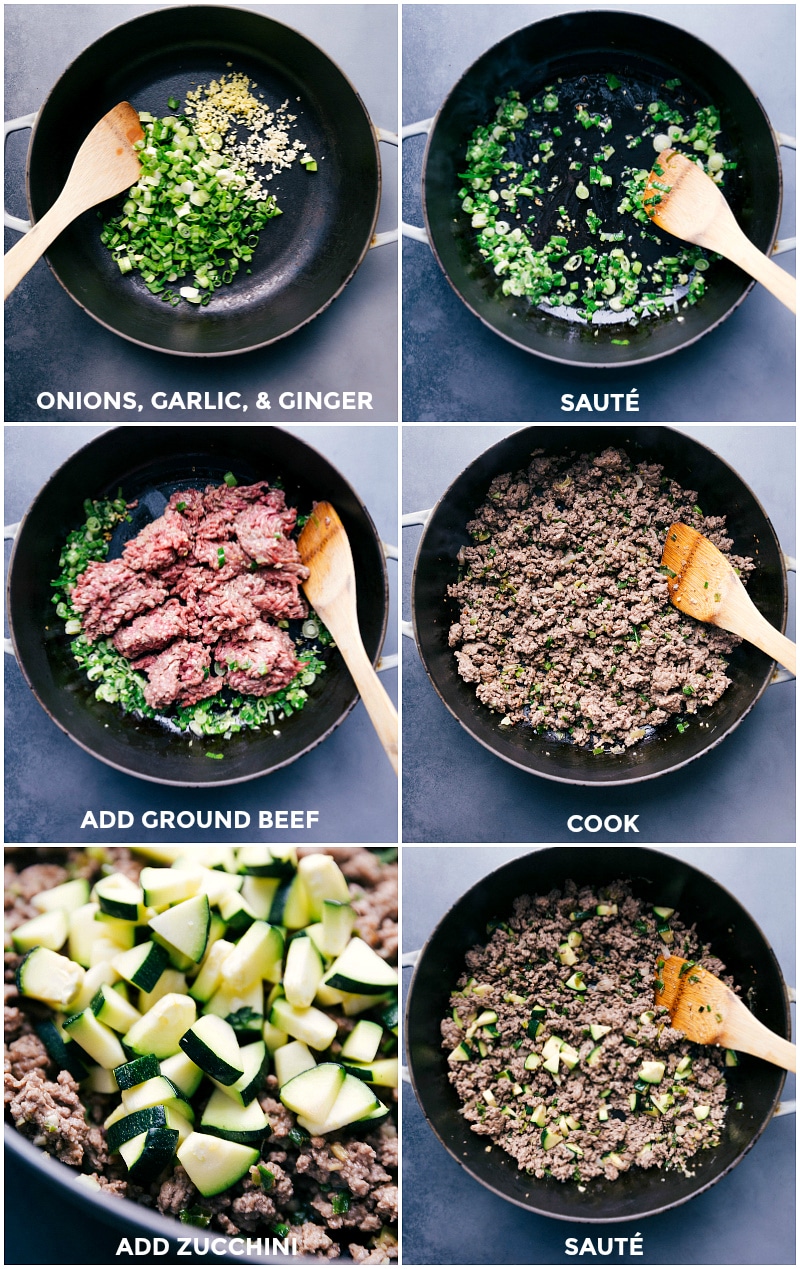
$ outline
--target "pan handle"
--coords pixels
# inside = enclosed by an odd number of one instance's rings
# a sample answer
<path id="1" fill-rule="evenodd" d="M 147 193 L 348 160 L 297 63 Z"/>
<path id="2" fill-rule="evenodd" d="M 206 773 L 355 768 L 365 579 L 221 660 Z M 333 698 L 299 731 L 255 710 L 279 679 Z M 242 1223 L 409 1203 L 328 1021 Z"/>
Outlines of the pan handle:
<path id="1" fill-rule="evenodd" d="M 381 673 L 399 666 L 399 652 L 385 657 L 381 657 L 376 667 L 377 672 Z M 397 547 L 383 542 L 381 544 L 385 558 L 389 560 L 399 561 L 399 551 Z"/>
<path id="2" fill-rule="evenodd" d="M 14 524 L 4 526 L 4 540 L 15 540 L 21 521 Z M 3 637 L 3 650 L 5 654 L 15 656 L 14 648 L 11 639 Z"/>
<path id="3" fill-rule="evenodd" d="M 401 133 L 401 140 L 418 135 L 429 135 L 435 119 L 432 117 L 403 127 Z M 430 243 L 426 229 L 401 221 L 401 232 L 403 236 L 426 244 Z"/>
<path id="4" fill-rule="evenodd" d="M 795 676 L 793 676 L 789 670 L 782 666 L 777 666 L 770 682 L 770 686 L 778 683 L 790 681 L 795 681 Z M 783 558 L 786 571 L 796 573 L 796 558 L 783 553 Z"/>
<path id="5" fill-rule="evenodd" d="M 399 228 L 374 234 L 370 244 L 370 248 L 379 247 L 398 240 L 400 235 Z M 376 136 L 378 140 L 397 147 L 399 143 L 398 134 L 392 131 L 381 128 L 377 125 L 373 125 Z"/>
<path id="6" fill-rule="evenodd" d="M 414 951 L 401 954 L 400 963 L 401 968 L 410 968 L 414 967 L 421 953 L 419 949 Z M 405 1063 L 400 1066 L 400 1075 L 403 1082 L 410 1084 L 411 1081 L 408 1067 Z"/>
<path id="7" fill-rule="evenodd" d="M 4 149 L 10 133 L 33 127 L 36 121 L 38 111 L 4 123 Z M 6 227 L 22 233 L 28 232 L 32 226 L 31 221 L 16 217 L 7 212 L 4 207 L 4 223 Z"/>
<path id="8" fill-rule="evenodd" d="M 407 513 L 401 517 L 401 527 L 407 527 L 417 525 L 426 526 L 432 513 L 432 509 Z M 403 620 L 401 622 L 401 634 L 408 638 L 414 639 L 412 622 Z M 402 230 L 405 234 L 405 225 Z M 427 124 L 432 121 L 426 121 Z M 410 955 L 418 955 L 415 953 Z"/>
<path id="9" fill-rule="evenodd" d="M 786 239 L 777 240 L 772 249 L 772 255 L 782 254 L 796 249 L 796 237 Z M 796 138 L 788 134 L 776 131 L 775 136 L 779 146 L 796 150 Z"/>

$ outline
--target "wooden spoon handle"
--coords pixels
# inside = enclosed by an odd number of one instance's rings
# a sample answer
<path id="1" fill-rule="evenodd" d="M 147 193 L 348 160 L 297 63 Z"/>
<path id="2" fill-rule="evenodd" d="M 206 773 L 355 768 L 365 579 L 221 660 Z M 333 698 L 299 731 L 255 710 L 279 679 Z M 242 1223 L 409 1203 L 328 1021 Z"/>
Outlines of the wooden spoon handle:
<path id="1" fill-rule="evenodd" d="M 724 610 L 717 624 L 739 635 L 777 661 L 796 676 L 796 645 L 771 625 L 755 606 L 744 588 L 739 585 L 727 594 Z"/>
<path id="2" fill-rule="evenodd" d="M 794 313 L 797 311 L 795 278 L 754 246 L 735 222 L 726 225 L 715 224 L 715 248 L 765 287 L 782 303 Z"/>
<path id="3" fill-rule="evenodd" d="M 360 640 L 350 640 L 343 643 L 338 637 L 336 642 L 354 681 L 377 734 L 396 774 L 398 773 L 398 717 L 397 712 L 368 657 Z"/>
<path id="4" fill-rule="evenodd" d="M 4 257 L 4 300 L 10 294 L 75 215 L 75 211 L 66 215 L 60 198 L 40 220 L 35 223 L 31 229 L 11 247 Z"/>
<path id="5" fill-rule="evenodd" d="M 719 1037 L 719 1043 L 729 1048 L 754 1055 L 792 1072 L 796 1072 L 796 1046 L 770 1030 L 754 1017 L 739 1000 L 740 1007 L 728 1020 L 725 1028 Z"/>

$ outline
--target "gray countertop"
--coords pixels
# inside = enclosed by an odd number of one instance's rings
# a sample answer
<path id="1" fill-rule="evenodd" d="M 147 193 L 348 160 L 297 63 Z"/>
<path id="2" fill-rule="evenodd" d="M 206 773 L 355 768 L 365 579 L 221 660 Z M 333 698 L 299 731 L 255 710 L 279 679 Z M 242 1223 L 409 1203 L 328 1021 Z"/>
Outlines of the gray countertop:
<path id="1" fill-rule="evenodd" d="M 610 1263 L 690 1265 L 795 1265 L 795 1123 L 792 1115 L 771 1122 L 753 1150 L 719 1183 L 680 1207 L 640 1221 L 601 1227 L 547 1219 L 515 1207 L 481 1186 L 454 1161 L 431 1131 L 409 1085 L 403 1087 L 404 1213 L 404 1265 L 576 1264 L 576 1256 L 566 1256 L 565 1239 L 576 1236 L 580 1247 L 585 1237 L 640 1236 L 644 1243 L 642 1256 L 615 1255 Z M 762 929 L 791 985 L 795 972 L 795 847 L 713 847 L 669 846 L 664 851 L 707 873 L 735 896 Z M 403 936 L 405 953 L 421 947 L 450 906 L 470 887 L 499 866 L 529 848 L 502 846 L 476 847 L 411 847 L 403 851 Z M 794 1097 L 795 1077 L 788 1075 L 783 1099 Z"/>
<path id="2" fill-rule="evenodd" d="M 786 682 L 771 686 L 741 725 L 718 746 L 675 774 L 620 788 L 561 785 L 516 769 L 474 741 L 445 708 L 430 683 L 414 646 L 406 639 L 403 666 L 404 803 L 403 840 L 413 842 L 596 842 L 597 835 L 577 837 L 566 826 L 570 814 L 639 814 L 637 842 L 686 841 L 786 842 L 795 840 L 795 684 Z M 785 554 L 795 554 L 795 428 L 788 426 L 694 426 L 679 428 L 724 458 L 756 494 L 771 520 Z M 416 425 L 403 427 L 403 513 L 431 508 L 468 463 L 515 428 L 489 425 L 455 426 Z M 412 567 L 421 530 L 404 529 L 403 612 L 408 617 Z M 794 637 L 795 578 L 790 576 L 787 634 Z M 631 834 L 618 833 L 611 840 L 630 842 Z"/>
<path id="3" fill-rule="evenodd" d="M 361 702 L 327 740 L 289 766 L 260 779 L 217 789 L 180 789 L 126 776 L 89 755 L 58 729 L 37 702 L 11 657 L 6 662 L 5 785 L 5 840 L 12 842 L 168 841 L 164 831 L 143 829 L 139 821 L 142 810 L 246 810 L 252 817 L 249 830 L 214 830 L 214 840 L 266 840 L 276 835 L 257 829 L 259 809 L 320 810 L 319 822 L 309 830 L 280 832 L 286 840 L 338 842 L 395 842 L 397 838 L 397 781 Z M 299 426 L 286 428 L 320 451 L 351 482 L 373 517 L 383 542 L 396 541 L 397 511 L 396 427 Z M 104 429 L 88 427 L 5 427 L 6 524 L 17 522 L 48 477 L 71 454 Z M 80 827 L 86 810 L 125 809 L 134 813 L 134 828 L 97 830 Z M 384 655 L 397 652 L 396 583 L 395 563 L 388 563 L 391 602 Z M 170 840 L 195 841 L 209 837 L 196 829 L 172 832 Z M 380 678 L 397 701 L 397 670 L 387 670 Z"/>
<path id="4" fill-rule="evenodd" d="M 239 392 L 250 410 L 244 421 L 254 421 L 258 393 L 269 392 L 272 408 L 260 416 L 269 422 L 311 420 L 383 422 L 397 418 L 397 246 L 393 243 L 368 252 L 355 276 L 334 304 L 302 330 L 264 349 L 239 355 L 200 359 L 155 353 L 113 335 L 74 304 L 43 261 L 37 263 L 6 303 L 5 331 L 5 421 L 121 421 L 114 409 L 36 405 L 39 393 L 135 392 L 144 409 L 137 422 L 240 421 L 242 410 L 151 409 L 150 400 L 154 392 L 208 392 L 214 404 L 218 393 Z M 55 83 L 78 54 L 107 31 L 152 8 L 141 4 L 10 4 L 5 6 L 5 118 L 26 116 L 42 105 Z M 324 4 L 242 5 L 293 27 L 323 49 L 355 86 L 375 126 L 394 131 L 397 125 L 397 19 L 394 5 Z M 372 392 L 372 410 L 311 409 L 303 413 L 279 407 L 278 398 L 282 392 L 341 392 L 347 390 Z M 7 146 L 5 205 L 16 216 L 26 217 L 24 180 L 29 131 L 12 133 Z M 397 224 L 398 157 L 394 146 L 380 145 L 384 181 L 378 231 L 394 230 Z M 6 252 L 18 238 L 17 232 L 6 231 Z"/>
<path id="5" fill-rule="evenodd" d="M 560 365 L 529 354 L 500 338 L 469 311 L 448 284 L 428 245 L 405 239 L 403 246 L 403 418 L 424 421 L 551 421 L 559 416 L 562 394 L 639 392 L 639 412 L 633 422 L 694 421 L 701 410 L 704 420 L 742 420 L 793 421 L 795 417 L 795 324 L 790 314 L 759 286 L 717 330 L 671 357 L 629 369 L 596 371 Z M 655 18 L 692 33 L 730 61 L 757 95 L 775 129 L 792 132 L 795 113 L 795 6 L 782 4 L 583 4 L 570 6 L 559 4 L 412 4 L 403 6 L 403 127 L 434 116 L 455 84 L 475 60 L 507 34 L 570 9 L 618 9 Z M 420 190 L 424 136 L 405 140 L 403 159 L 403 220 L 419 226 L 423 223 Z M 795 155 L 783 148 L 784 199 L 780 238 L 795 234 Z M 583 420 L 608 422 L 627 417 L 611 409 L 599 418 L 585 415 Z M 780 256 L 780 267 L 794 271 L 794 254 Z"/>

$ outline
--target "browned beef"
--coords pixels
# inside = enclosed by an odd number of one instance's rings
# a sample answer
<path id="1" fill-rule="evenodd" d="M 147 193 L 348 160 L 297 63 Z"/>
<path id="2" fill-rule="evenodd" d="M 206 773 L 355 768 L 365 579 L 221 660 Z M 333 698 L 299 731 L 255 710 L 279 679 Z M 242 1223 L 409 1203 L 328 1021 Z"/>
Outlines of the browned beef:
<path id="1" fill-rule="evenodd" d="M 164 605 L 138 617 L 129 625 L 118 630 L 113 639 L 114 645 L 119 652 L 130 659 L 141 657 L 148 653 L 162 649 L 176 638 L 187 634 L 188 628 L 187 611 L 177 599 L 171 599 Z"/>
<path id="2" fill-rule="evenodd" d="M 160 604 L 168 597 L 168 590 L 158 578 L 135 573 L 121 559 L 109 561 L 91 562 L 76 583 L 71 596 L 72 605 L 82 616 L 83 633 L 90 642 L 94 642 L 100 635 L 112 633 L 118 626 L 139 614 Z"/>
<path id="3" fill-rule="evenodd" d="M 258 621 L 244 628 L 236 638 L 228 641 L 221 640 L 215 651 L 216 659 L 230 667 L 225 677 L 229 686 L 236 690 L 259 696 L 266 696 L 287 685 L 302 670 L 302 665 L 296 658 L 292 641 L 286 632 L 277 627 Z"/>

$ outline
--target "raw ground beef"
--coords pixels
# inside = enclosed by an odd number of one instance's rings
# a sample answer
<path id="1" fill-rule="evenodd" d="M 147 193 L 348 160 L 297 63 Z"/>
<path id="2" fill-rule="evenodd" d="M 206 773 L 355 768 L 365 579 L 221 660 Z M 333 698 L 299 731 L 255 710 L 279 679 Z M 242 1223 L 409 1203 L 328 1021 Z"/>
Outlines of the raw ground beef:
<path id="1" fill-rule="evenodd" d="M 112 634 L 114 647 L 148 677 L 144 698 L 153 709 L 166 709 L 173 704 L 188 706 L 227 688 L 266 697 L 286 686 L 302 669 L 288 632 L 273 622 L 307 616 L 308 608 L 298 588 L 309 572 L 301 562 L 294 537 L 296 510 L 286 506 L 284 493 L 262 481 L 251 486 L 211 486 L 174 492 L 162 516 L 148 524 L 124 546 L 121 559 L 91 562 L 78 579 L 70 597 L 80 615 L 84 634 L 90 642 Z M 220 643 L 224 635 L 236 636 Z"/>
<path id="2" fill-rule="evenodd" d="M 118 1098 L 85 1092 L 66 1071 L 58 1072 L 33 1028 L 51 1013 L 45 1005 L 19 997 L 14 982 L 19 955 L 5 951 L 5 1116 L 30 1140 L 63 1162 L 94 1178 L 106 1192 L 149 1206 L 178 1219 L 182 1211 L 198 1206 L 211 1215 L 209 1232 L 266 1238 L 276 1225 L 286 1225 L 299 1253 L 329 1259 L 348 1256 L 360 1264 L 387 1264 L 397 1259 L 398 1149 L 395 1106 L 387 1120 L 369 1134 L 355 1136 L 346 1128 L 322 1138 L 296 1132 L 296 1116 L 280 1103 L 275 1075 L 269 1075 L 259 1099 L 273 1130 L 263 1145 L 261 1162 L 272 1176 L 268 1191 L 248 1175 L 221 1196 L 202 1198 L 179 1163 L 146 1190 L 129 1181 L 124 1163 L 106 1150 L 103 1124 Z M 78 875 L 96 881 L 104 862 L 135 880 L 142 864 L 127 848 L 93 848 L 93 856 L 78 848 L 14 848 L 6 848 L 5 891 L 6 948 L 10 931 L 37 914 L 30 901 L 33 896 Z M 357 917 L 355 932 L 392 964 L 397 960 L 397 864 L 361 847 L 329 848 L 348 880 Z M 335 1191 L 349 1195 L 348 1211 L 335 1213 L 330 1198 Z M 356 1020 L 337 1016 L 341 1042 Z M 301 848 L 298 854 L 323 851 L 325 847 Z M 391 1098 L 391 1089 L 382 1089 L 383 1101 Z"/>
<path id="3" fill-rule="evenodd" d="M 448 633 L 462 679 L 475 685 L 478 699 L 503 716 L 501 725 L 523 724 L 564 741 L 620 752 L 669 719 L 716 702 L 729 684 L 724 656 L 742 641 L 736 636 L 685 616 L 669 603 L 666 577 L 659 571 L 667 528 L 683 521 L 709 538 L 744 576 L 755 566 L 751 560 L 731 555 L 724 517 L 702 516 L 695 492 L 682 490 L 656 463 L 632 463 L 624 451 L 610 448 L 597 455 L 547 457 L 534 450 L 528 469 L 497 476 L 467 529 L 474 543 L 458 553 L 463 573 L 447 594 L 458 603 L 458 618 Z"/>
<path id="4" fill-rule="evenodd" d="M 448 1073 L 473 1132 L 489 1137 L 533 1176 L 585 1183 L 601 1175 L 611 1180 L 632 1167 L 678 1169 L 690 1175 L 689 1163 L 695 1152 L 717 1145 L 725 1113 L 724 1050 L 690 1044 L 671 1024 L 666 1009 L 654 1005 L 654 984 L 659 960 L 673 954 L 698 963 L 720 977 L 725 967 L 702 945 L 694 927 L 686 929 L 677 913 L 668 918 L 674 941 L 668 946 L 659 935 L 652 907 L 633 897 L 629 884 L 618 880 L 599 891 L 566 883 L 564 891 L 516 899 L 512 915 L 498 923 L 485 947 L 474 947 L 466 956 L 467 968 L 450 1000 L 451 1013 L 441 1025 L 444 1048 L 450 1053 Z M 556 1078 L 541 1065 L 526 1070 L 526 1057 L 539 1055 L 551 1034 L 565 1041 L 580 1057 L 571 1069 L 560 1061 Z M 664 1062 L 664 1078 L 640 1092 L 640 1103 L 634 1111 L 629 1104 L 644 1062 Z M 470 1028 L 483 1011 L 497 1012 L 495 1028 Z M 451 1055 L 467 1036 L 474 1057 L 464 1062 Z M 576 962 L 564 964 L 559 953 L 571 933 Z M 566 985 L 574 973 L 581 972 L 586 989 L 580 992 Z M 542 1139 L 545 1126 L 559 1135 L 547 1150 Z M 531 1024 L 535 1007 L 545 1009 L 538 1032 Z M 597 916 L 597 905 L 617 906 L 617 912 Z M 672 1097 L 656 1110 L 649 1095 Z M 592 1038 L 590 1026 L 609 1028 L 600 1038 Z M 688 1071 L 675 1069 L 687 1056 L 691 1059 Z M 711 1108 L 700 1120 L 693 1111 L 701 1106 Z M 476 1047 L 480 1041 L 487 1052 L 483 1058 Z"/>

